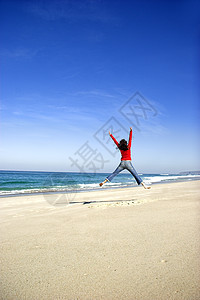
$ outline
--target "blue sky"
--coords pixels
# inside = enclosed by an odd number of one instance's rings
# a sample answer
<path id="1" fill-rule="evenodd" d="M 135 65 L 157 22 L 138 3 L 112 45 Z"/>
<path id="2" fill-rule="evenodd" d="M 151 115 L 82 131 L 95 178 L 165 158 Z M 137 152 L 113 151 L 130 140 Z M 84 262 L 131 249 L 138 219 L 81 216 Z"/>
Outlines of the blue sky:
<path id="1" fill-rule="evenodd" d="M 199 34 L 200 30 L 199 19 L 200 6 L 198 1 L 94 1 L 69 1 L 65 0 L 55 1 L 1 1 L 0 13 L 1 31 L 1 77 L 0 128 L 1 148 L 0 169 L 9 170 L 88 171 L 94 167 L 100 172 L 111 172 L 120 161 L 120 154 L 115 152 L 115 148 L 102 133 L 110 127 L 115 131 L 116 123 L 121 126 L 117 134 L 117 139 L 128 138 L 129 127 L 133 126 L 132 160 L 138 172 L 154 173 L 161 172 L 175 172 L 200 169 L 198 133 L 199 135 L 199 85 Z M 122 115 L 120 108 L 128 102 L 133 104 L 135 113 L 140 113 L 139 123 L 136 127 L 137 120 L 129 113 L 129 119 Z M 139 109 L 137 99 L 133 97 L 138 91 L 148 109 L 144 115 Z M 72 160 L 77 161 L 72 165 Z"/>

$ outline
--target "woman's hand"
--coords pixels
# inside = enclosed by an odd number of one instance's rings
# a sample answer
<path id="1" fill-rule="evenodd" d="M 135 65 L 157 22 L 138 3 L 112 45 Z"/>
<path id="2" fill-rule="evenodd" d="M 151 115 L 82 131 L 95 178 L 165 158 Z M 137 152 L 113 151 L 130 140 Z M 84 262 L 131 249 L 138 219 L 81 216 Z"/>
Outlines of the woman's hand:
<path id="1" fill-rule="evenodd" d="M 132 131 L 132 127 L 130 127 L 130 131 Z"/>
<path id="2" fill-rule="evenodd" d="M 111 137 L 111 132 L 109 130 L 109 134 Z"/>

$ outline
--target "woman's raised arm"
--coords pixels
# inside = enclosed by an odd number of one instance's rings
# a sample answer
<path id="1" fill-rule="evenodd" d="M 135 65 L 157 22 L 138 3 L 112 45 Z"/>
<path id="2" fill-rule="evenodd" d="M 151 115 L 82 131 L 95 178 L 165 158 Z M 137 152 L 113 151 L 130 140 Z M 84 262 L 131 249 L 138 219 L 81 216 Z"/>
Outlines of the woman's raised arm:
<path id="1" fill-rule="evenodd" d="M 114 143 L 118 146 L 119 144 L 112 134 L 111 134 L 109 130 L 109 134 L 112 139 L 113 139 Z"/>
<path id="2" fill-rule="evenodd" d="M 130 127 L 129 139 L 128 146 L 130 148 L 131 148 L 132 138 L 132 127 Z"/>

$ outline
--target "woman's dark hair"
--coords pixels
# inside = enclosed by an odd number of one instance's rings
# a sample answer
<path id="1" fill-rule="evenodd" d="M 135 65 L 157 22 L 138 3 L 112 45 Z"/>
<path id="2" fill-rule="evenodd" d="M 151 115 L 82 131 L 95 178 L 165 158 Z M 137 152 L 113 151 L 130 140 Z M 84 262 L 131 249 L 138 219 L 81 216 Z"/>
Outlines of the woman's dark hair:
<path id="1" fill-rule="evenodd" d="M 119 142 L 118 147 L 120 150 L 124 150 L 125 151 L 129 149 L 128 144 L 127 146 L 127 141 L 124 139 L 123 139 Z"/>

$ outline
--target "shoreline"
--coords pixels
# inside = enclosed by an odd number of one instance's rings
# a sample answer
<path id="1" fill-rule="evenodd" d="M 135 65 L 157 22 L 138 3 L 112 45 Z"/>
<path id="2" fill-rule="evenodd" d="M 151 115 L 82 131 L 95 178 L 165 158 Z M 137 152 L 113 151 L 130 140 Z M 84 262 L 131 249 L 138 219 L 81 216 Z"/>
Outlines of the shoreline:
<path id="1" fill-rule="evenodd" d="M 67 190 L 61 191 L 63 190 L 58 191 L 54 191 L 40 192 L 42 191 L 34 192 L 17 193 L 13 194 L 0 194 L 0 199 L 2 198 L 15 197 L 35 195 L 49 195 L 54 194 L 68 194 L 89 192 L 103 190 L 123 189 L 133 188 L 137 188 L 139 186 L 137 185 L 133 186 L 129 185 L 131 186 L 123 186 L 105 187 L 94 188 L 80 189 Z M 181 182 L 185 182 L 200 181 L 200 179 L 198 178 L 191 178 L 188 180 L 181 179 L 173 180 L 167 180 L 158 182 L 154 182 L 151 184 L 149 184 L 151 187 L 155 185 L 163 184 L 176 183 Z"/>

